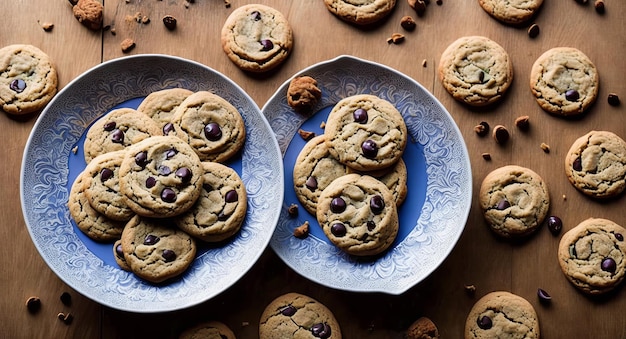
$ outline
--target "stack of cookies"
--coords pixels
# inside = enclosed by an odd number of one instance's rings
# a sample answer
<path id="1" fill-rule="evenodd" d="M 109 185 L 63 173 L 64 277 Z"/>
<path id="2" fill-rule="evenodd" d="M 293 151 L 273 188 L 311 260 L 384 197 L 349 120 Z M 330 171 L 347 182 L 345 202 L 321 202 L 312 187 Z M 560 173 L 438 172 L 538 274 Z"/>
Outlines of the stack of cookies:
<path id="1" fill-rule="evenodd" d="M 243 223 L 247 208 L 247 196 L 243 182 L 236 171 L 223 163 L 233 157 L 244 146 L 245 128 L 242 117 L 233 106 L 221 97 L 206 91 L 193 92 L 182 89 L 169 89 L 149 94 L 136 109 L 126 108 L 114 109 L 92 125 L 87 132 L 84 147 L 86 166 L 73 183 L 68 204 L 71 215 L 79 229 L 92 239 L 102 242 L 114 242 L 114 256 L 120 267 L 150 282 L 158 283 L 177 276 L 184 272 L 194 259 L 197 251 L 196 241 L 213 242 L 224 241 L 237 233 Z"/>
<path id="2" fill-rule="evenodd" d="M 403 202 L 407 192 L 406 180 L 407 176 L 406 167 L 402 159 L 407 140 L 407 128 L 400 112 L 389 102 L 373 95 L 363 94 L 346 98 L 337 103 L 328 116 L 324 134 L 315 137 L 308 142 L 299 154 L 294 165 L 294 187 L 297 197 L 308 212 L 314 215 L 330 241 L 346 253 L 357 256 L 370 256 L 380 254 L 391 245 L 397 236 L 399 224 L 397 207 Z"/>

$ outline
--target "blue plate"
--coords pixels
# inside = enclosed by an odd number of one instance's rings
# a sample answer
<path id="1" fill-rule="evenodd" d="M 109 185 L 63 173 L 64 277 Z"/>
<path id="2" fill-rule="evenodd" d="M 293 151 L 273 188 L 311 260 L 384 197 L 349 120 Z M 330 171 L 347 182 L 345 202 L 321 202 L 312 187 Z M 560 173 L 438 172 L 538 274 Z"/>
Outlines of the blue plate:
<path id="1" fill-rule="evenodd" d="M 282 211 L 270 246 L 287 265 L 303 276 L 322 285 L 342 290 L 360 292 L 382 292 L 390 294 L 401 294 L 424 279 L 441 264 L 455 246 L 465 226 L 471 205 L 472 193 L 472 180 L 469 156 L 462 136 L 452 117 L 433 95 L 411 78 L 386 66 L 349 56 L 341 56 L 335 59 L 320 63 L 303 70 L 294 76 L 307 75 L 316 79 L 323 96 L 311 115 L 297 113 L 287 105 L 286 95 L 290 80 L 284 83 L 262 109 L 276 135 L 283 156 L 285 195 Z M 348 255 L 329 242 L 313 215 L 307 212 L 298 201 L 293 188 L 293 168 L 295 161 L 305 142 L 297 132 L 300 128 L 320 134 L 324 132 L 320 126 L 336 103 L 342 99 L 357 94 L 374 94 L 393 103 L 403 116 L 410 136 L 403 158 L 408 170 L 408 192 L 406 200 L 399 209 L 400 225 L 399 234 L 390 249 L 376 258 L 360 258 Z M 310 223 L 311 235 L 304 239 L 293 237 L 293 229 L 306 221 Z M 288 216 L 287 209 L 292 203 L 299 205 L 299 214 L 296 218 Z"/>
<path id="2" fill-rule="evenodd" d="M 47 264 L 61 279 L 78 292 L 95 301 L 112 308 L 127 311 L 145 313 L 172 311 L 189 307 L 210 299 L 225 290 L 241 278 L 254 264 L 266 248 L 275 229 L 283 195 L 283 176 L 282 155 L 269 125 L 256 104 L 239 86 L 218 72 L 196 62 L 164 55 L 136 55 L 105 62 L 89 70 L 74 80 L 56 95 L 39 117 L 31 133 L 24 152 L 20 182 L 22 208 L 27 228 L 36 247 Z M 114 261 L 112 244 L 98 243 L 85 236 L 76 226 L 69 213 L 67 206 L 69 192 L 74 179 L 85 167 L 82 149 L 85 134 L 90 125 L 100 117 L 115 108 L 126 107 L 136 108 L 144 97 L 157 90 L 175 87 L 187 88 L 193 91 L 206 90 L 221 96 L 236 107 L 244 119 L 247 132 L 247 139 L 242 153 L 228 164 L 240 174 L 246 187 L 248 198 L 248 211 L 240 232 L 232 239 L 222 244 L 200 245 L 197 258 L 182 276 L 165 284 L 152 284 L 137 278 L 134 274 L 121 270 Z"/>

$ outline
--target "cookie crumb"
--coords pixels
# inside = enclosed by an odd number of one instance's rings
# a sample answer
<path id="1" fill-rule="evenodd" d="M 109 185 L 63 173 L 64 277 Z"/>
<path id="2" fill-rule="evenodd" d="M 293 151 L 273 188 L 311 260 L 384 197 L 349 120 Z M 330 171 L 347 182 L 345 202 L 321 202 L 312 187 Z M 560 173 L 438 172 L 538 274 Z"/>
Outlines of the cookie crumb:
<path id="1" fill-rule="evenodd" d="M 309 223 L 310 222 L 306 221 L 301 225 L 299 226 L 294 229 L 293 234 L 296 238 L 302 239 L 307 237 L 309 233 Z"/>
<path id="2" fill-rule="evenodd" d="M 425 339 L 423 338 L 435 339 L 439 338 L 439 334 L 438 329 L 431 319 L 424 317 L 420 317 L 414 322 L 410 325 L 405 334 L 404 338 L 409 339 Z"/>
<path id="3" fill-rule="evenodd" d="M 488 134 L 489 130 L 489 125 L 487 122 L 483 121 L 474 127 L 474 129 L 475 133 L 480 136 L 484 136 Z"/>
<path id="4" fill-rule="evenodd" d="M 177 24 L 177 19 L 174 17 L 170 15 L 167 15 L 163 17 L 162 21 L 166 28 L 171 31 L 175 29 Z"/>
<path id="5" fill-rule="evenodd" d="M 250 323 L 247 321 L 243 321 L 242 324 L 242 326 L 246 327 L 244 326 L 249 326 Z"/>
<path id="6" fill-rule="evenodd" d="M 605 12 L 605 5 L 603 0 L 595 0 L 594 5 L 594 7 L 597 13 L 600 14 L 604 14 Z"/>
<path id="7" fill-rule="evenodd" d="M 315 106 L 321 97 L 322 93 L 315 79 L 309 76 L 304 75 L 295 77 L 291 80 L 287 92 L 287 100 L 290 107 L 300 112 L 306 112 Z"/>
<path id="8" fill-rule="evenodd" d="M 481 154 L 481 155 L 483 159 L 488 161 L 491 160 L 491 156 L 490 153 L 485 153 L 487 152 Z"/>
<path id="9" fill-rule="evenodd" d="M 78 150 L 78 146 L 74 146 L 71 151 L 72 151 L 73 154 L 77 154 Z"/>
<path id="10" fill-rule="evenodd" d="M 542 150 L 546 153 L 550 153 L 550 146 L 547 144 L 542 142 L 540 146 Z"/>
<path id="11" fill-rule="evenodd" d="M 564 194 L 563 193 L 562 198 L 564 201 L 567 200 L 567 196 Z"/>
<path id="12" fill-rule="evenodd" d="M 419 17 L 423 16 L 425 12 L 426 8 L 426 2 L 423 0 L 408 0 L 408 3 L 411 8 L 414 9 Z"/>
<path id="13" fill-rule="evenodd" d="M 527 116 L 521 116 L 517 118 L 516 117 L 515 124 L 519 129 L 523 131 L 527 131 L 529 128 L 529 117 Z"/>
<path id="14" fill-rule="evenodd" d="M 322 121 L 320 124 L 320 128 L 323 129 L 324 129 L 326 125 L 325 121 Z"/>
<path id="15" fill-rule="evenodd" d="M 540 32 L 540 27 L 535 23 L 533 23 L 528 29 L 527 33 L 530 38 L 534 38 L 538 36 Z"/>
<path id="16" fill-rule="evenodd" d="M 224 4 L 226 8 L 230 8 L 231 6 L 231 4 L 229 0 L 224 0 Z"/>
<path id="17" fill-rule="evenodd" d="M 41 301 L 38 297 L 34 296 L 32 296 L 28 298 L 26 302 L 26 306 L 29 312 L 31 313 L 35 313 L 39 311 L 41 307 Z"/>
<path id="18" fill-rule="evenodd" d="M 416 26 L 416 23 L 413 17 L 407 15 L 401 18 L 400 24 L 402 28 L 408 31 L 412 31 L 415 30 Z"/>
<path id="19" fill-rule="evenodd" d="M 116 30 L 113 26 L 110 30 L 111 33 L 114 37 L 116 34 Z"/>
<path id="20" fill-rule="evenodd" d="M 148 24 L 150 22 L 150 18 L 149 17 L 144 15 L 144 16 L 141 17 L 141 23 L 144 24 Z"/>
<path id="21" fill-rule="evenodd" d="M 298 206 L 298 205 L 292 203 L 288 208 L 288 212 L 289 216 L 293 217 L 297 216 L 299 211 Z"/>
<path id="22" fill-rule="evenodd" d="M 67 306 L 71 305 L 72 300 L 71 295 L 67 292 L 63 292 L 61 296 L 60 297 L 61 302 L 65 305 Z"/>
<path id="23" fill-rule="evenodd" d="M 423 59 L 422 62 L 422 67 L 427 67 L 427 59 Z"/>
<path id="24" fill-rule="evenodd" d="M 72 8 L 74 16 L 79 22 L 88 28 L 95 31 L 101 29 L 103 17 L 103 5 L 99 2 L 95 0 L 79 0 Z"/>
<path id="25" fill-rule="evenodd" d="M 392 44 L 399 44 L 403 42 L 405 38 L 403 34 L 399 33 L 394 33 L 387 39 L 387 43 Z"/>
<path id="26" fill-rule="evenodd" d="M 618 106 L 620 105 L 620 101 L 619 96 L 615 93 L 609 93 L 607 98 L 609 105 L 614 106 Z"/>
<path id="27" fill-rule="evenodd" d="M 315 132 L 308 131 L 301 129 L 299 129 L 298 132 L 301 137 L 306 141 L 308 141 L 314 137 L 316 136 Z"/>
<path id="28" fill-rule="evenodd" d="M 121 49 L 123 53 L 127 53 L 134 49 L 136 45 L 134 41 L 135 40 L 129 39 L 131 38 L 127 38 L 123 40 L 121 44 Z"/>
<path id="29" fill-rule="evenodd" d="M 443 0 L 436 0 L 436 4 L 440 6 L 443 4 Z"/>
<path id="30" fill-rule="evenodd" d="M 470 284 L 471 285 L 465 285 L 464 288 L 465 292 L 473 296 L 476 291 L 476 287 L 475 286 Z"/>
<path id="31" fill-rule="evenodd" d="M 60 312 L 57 314 L 57 318 L 62 321 L 63 321 L 64 324 L 69 325 L 72 323 L 73 319 L 73 315 L 70 313 L 64 314 L 66 313 Z"/>
<path id="32" fill-rule="evenodd" d="M 44 22 L 40 24 L 43 30 L 47 32 L 51 32 L 54 27 L 54 24 L 50 22 Z"/>
<path id="33" fill-rule="evenodd" d="M 494 127 L 493 132 L 493 137 L 497 144 L 505 144 L 509 139 L 510 135 L 508 129 L 504 126 L 502 125 L 498 125 Z"/>

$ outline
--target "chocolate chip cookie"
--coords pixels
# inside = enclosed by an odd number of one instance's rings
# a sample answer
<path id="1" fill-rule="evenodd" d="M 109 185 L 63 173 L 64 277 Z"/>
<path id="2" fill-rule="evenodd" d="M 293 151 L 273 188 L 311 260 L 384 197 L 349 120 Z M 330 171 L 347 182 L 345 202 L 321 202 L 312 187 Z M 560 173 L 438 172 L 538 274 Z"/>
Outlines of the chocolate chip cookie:
<path id="1" fill-rule="evenodd" d="M 608 131 L 590 131 L 573 142 L 565 158 L 565 172 L 570 183 L 578 190 L 588 196 L 601 199 L 614 197 L 622 193 L 626 187 L 626 142 L 616 134 Z"/>
<path id="2" fill-rule="evenodd" d="M 517 295 L 504 291 L 496 291 L 487 294 L 478 300 L 471 309 L 466 320 L 465 329 L 465 339 L 522 338 L 530 339 L 533 338 L 537 339 L 540 338 L 540 328 L 537 314 L 532 305 L 525 299 Z"/>
<path id="3" fill-rule="evenodd" d="M 396 164 L 389 168 L 377 171 L 359 172 L 348 167 L 348 173 L 358 173 L 364 175 L 369 175 L 380 181 L 387 186 L 393 195 L 397 206 L 401 206 L 407 196 L 408 190 L 407 182 L 408 180 L 408 174 L 406 165 L 402 157 Z"/>
<path id="4" fill-rule="evenodd" d="M 164 127 L 166 124 L 171 122 L 171 119 L 177 107 L 189 96 L 194 93 L 192 91 L 182 88 L 170 88 L 153 92 L 144 98 L 137 108 L 138 111 L 147 115 L 157 122 L 159 126 Z"/>
<path id="5" fill-rule="evenodd" d="M 610 220 L 599 218 L 589 218 L 567 232 L 561 238 L 558 250 L 558 258 L 561 269 L 566 277 L 575 287 L 588 294 L 602 294 L 614 289 L 623 281 L 626 268 L 626 244 L 624 240 L 626 229 Z"/>
<path id="6" fill-rule="evenodd" d="M 347 22 L 359 25 L 368 25 L 379 21 L 388 16 L 395 6 L 397 0 L 324 0 L 327 9 L 337 17 Z"/>
<path id="7" fill-rule="evenodd" d="M 511 24 L 521 24 L 531 19 L 539 9 L 541 6 L 544 0 L 479 0 L 480 6 L 489 14 L 494 18 L 504 23 Z"/>

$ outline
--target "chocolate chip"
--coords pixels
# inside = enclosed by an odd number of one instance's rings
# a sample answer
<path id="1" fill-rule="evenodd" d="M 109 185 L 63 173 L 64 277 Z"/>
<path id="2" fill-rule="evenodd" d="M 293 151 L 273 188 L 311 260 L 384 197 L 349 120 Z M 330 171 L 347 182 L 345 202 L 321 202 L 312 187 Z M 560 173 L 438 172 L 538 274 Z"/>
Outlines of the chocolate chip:
<path id="1" fill-rule="evenodd" d="M 337 237 L 342 237 L 346 235 L 347 231 L 347 230 L 344 224 L 340 223 L 336 223 L 331 226 L 331 233 Z"/>
<path id="2" fill-rule="evenodd" d="M 260 12 L 255 10 L 250 13 L 251 17 L 256 21 L 257 21 L 261 20 L 261 16 Z"/>
<path id="3" fill-rule="evenodd" d="M 578 91 L 574 89 L 570 89 L 565 92 L 565 98 L 569 101 L 575 102 L 576 101 L 580 98 L 580 95 Z"/>
<path id="4" fill-rule="evenodd" d="M 485 78 L 485 71 L 484 73 L 481 69 L 478 74 L 478 78 L 480 83 L 484 83 L 483 82 Z"/>
<path id="5" fill-rule="evenodd" d="M 562 226 L 562 221 L 559 217 L 555 216 L 549 216 L 547 220 L 547 226 L 549 230 L 553 235 L 557 235 L 561 232 L 563 225 Z"/>
<path id="6" fill-rule="evenodd" d="M 374 230 L 376 226 L 375 222 L 370 220 L 371 221 L 367 221 L 367 223 L 366 223 L 368 231 L 370 231 Z"/>
<path id="7" fill-rule="evenodd" d="M 597 13 L 600 14 L 604 14 L 605 12 L 605 5 L 603 0 L 595 0 L 594 5 L 594 7 Z"/>
<path id="8" fill-rule="evenodd" d="M 311 329 L 313 336 L 320 338 L 329 338 L 331 335 L 331 330 L 330 326 L 326 323 L 317 323 L 312 326 Z"/>
<path id="9" fill-rule="evenodd" d="M 517 118 L 516 117 L 515 123 L 516 127 L 523 131 L 527 131 L 529 128 L 530 127 L 529 122 L 529 116 L 521 116 Z"/>
<path id="10" fill-rule="evenodd" d="M 540 288 L 537 290 L 537 294 L 540 301 L 541 302 L 545 303 L 551 301 L 552 297 L 544 290 Z"/>
<path id="11" fill-rule="evenodd" d="M 162 257 L 164 258 L 166 262 L 170 262 L 175 260 L 176 258 L 176 253 L 173 251 L 168 249 L 164 249 L 162 253 Z"/>
<path id="12" fill-rule="evenodd" d="M 224 221 L 228 219 L 230 215 L 226 214 L 223 213 L 223 211 L 218 214 L 218 218 L 216 218 L 220 221 Z"/>
<path id="13" fill-rule="evenodd" d="M 135 163 L 139 166 L 143 168 L 144 167 L 148 164 L 147 153 L 148 152 L 142 151 L 144 152 L 140 152 L 135 155 Z"/>
<path id="14" fill-rule="evenodd" d="M 148 234 L 144 239 L 144 240 L 143 244 L 146 245 L 150 246 L 154 245 L 160 241 L 160 239 L 159 237 L 152 234 Z"/>
<path id="15" fill-rule="evenodd" d="M 313 176 L 312 176 L 308 178 L 305 184 L 311 191 L 314 191 L 316 188 L 317 190 L 318 184 L 316 178 Z"/>
<path id="16" fill-rule="evenodd" d="M 509 132 L 505 127 L 501 125 L 498 125 L 494 127 L 493 133 L 493 137 L 495 141 L 499 144 L 503 144 L 507 142 L 509 138 L 510 137 Z"/>
<path id="17" fill-rule="evenodd" d="M 164 188 L 161 193 L 161 199 L 166 202 L 171 203 L 175 202 L 177 197 L 176 192 L 170 188 Z"/>
<path id="18" fill-rule="evenodd" d="M 581 157 L 577 157 L 573 162 L 572 166 L 575 171 L 582 171 L 582 161 Z"/>
<path id="19" fill-rule="evenodd" d="M 614 259 L 610 258 L 605 258 L 601 263 L 601 269 L 604 271 L 612 273 L 615 273 L 616 269 L 616 263 Z"/>
<path id="20" fill-rule="evenodd" d="M 26 83 L 21 79 L 16 79 L 12 81 L 9 86 L 11 90 L 16 91 L 14 92 L 19 93 L 23 92 L 26 87 Z"/>
<path id="21" fill-rule="evenodd" d="M 416 23 L 414 19 L 410 16 L 405 16 L 401 18 L 401 22 L 400 23 L 401 27 L 408 31 L 412 31 L 415 30 L 416 26 Z"/>
<path id="22" fill-rule="evenodd" d="M 540 27 L 535 23 L 533 23 L 528 29 L 527 33 L 530 38 L 534 38 L 538 36 L 540 32 Z"/>
<path id="23" fill-rule="evenodd" d="M 486 330 L 491 328 L 493 324 L 492 323 L 492 319 L 487 316 L 483 316 L 477 319 L 477 324 L 479 327 L 480 328 Z"/>
<path id="24" fill-rule="evenodd" d="M 174 131 L 174 125 L 171 123 L 167 123 L 163 126 L 162 130 L 164 135 L 168 135 L 170 132 Z"/>
<path id="25" fill-rule="evenodd" d="M 492 160 L 491 159 L 491 154 L 486 152 L 484 153 L 481 154 L 481 155 L 483 158 L 484 159 L 488 161 Z"/>
<path id="26" fill-rule="evenodd" d="M 619 106 L 620 104 L 620 100 L 618 95 L 614 93 L 609 93 L 607 98 L 608 102 L 611 106 Z"/>
<path id="27" fill-rule="evenodd" d="M 193 176 L 191 170 L 190 171 L 187 167 L 183 167 L 176 170 L 175 175 L 180 178 L 181 178 L 184 183 L 189 182 Z"/>
<path id="28" fill-rule="evenodd" d="M 281 314 L 289 317 L 293 316 L 297 311 L 297 310 L 294 306 L 290 305 L 286 307 L 281 311 Z"/>
<path id="29" fill-rule="evenodd" d="M 41 307 L 41 301 L 38 297 L 32 296 L 33 297 L 29 297 L 26 302 L 26 306 L 29 312 L 31 313 L 35 313 L 39 311 Z"/>
<path id="30" fill-rule="evenodd" d="M 298 215 L 298 211 L 299 211 L 298 205 L 292 203 L 288 208 L 288 212 L 289 216 L 294 217 Z"/>
<path id="31" fill-rule="evenodd" d="M 146 179 L 146 183 L 145 183 L 147 188 L 151 188 L 155 186 L 157 181 L 156 180 L 154 177 L 149 177 Z"/>
<path id="32" fill-rule="evenodd" d="M 170 31 L 175 29 L 177 24 L 177 19 L 174 17 L 170 15 L 167 15 L 162 18 L 163 23 L 168 30 L 170 30 Z"/>
<path id="33" fill-rule="evenodd" d="M 383 199 L 380 195 L 374 195 L 370 200 L 370 208 L 372 212 L 376 215 L 382 213 L 385 207 L 385 203 Z"/>
<path id="34" fill-rule="evenodd" d="M 161 175 L 166 176 L 170 174 L 171 174 L 172 171 L 171 168 L 165 165 L 160 165 L 157 170 L 160 176 Z"/>
<path id="35" fill-rule="evenodd" d="M 71 305 L 72 301 L 72 299 L 71 295 L 67 292 L 63 292 L 60 297 L 60 299 L 63 304 L 64 305 L 68 306 Z"/>
<path id="36" fill-rule="evenodd" d="M 358 123 L 363 124 L 367 123 L 368 119 L 368 115 L 367 111 L 361 108 L 354 110 L 353 115 L 354 121 Z"/>
<path id="37" fill-rule="evenodd" d="M 202 186 L 205 191 L 209 192 L 213 190 L 213 187 L 209 184 L 205 183 L 204 182 Z"/>
<path id="38" fill-rule="evenodd" d="M 620 233 L 615 233 L 615 238 L 619 241 L 623 241 L 624 239 L 623 235 Z"/>
<path id="39" fill-rule="evenodd" d="M 219 140 L 222 136 L 222 132 L 220 127 L 217 123 L 213 122 L 207 124 L 204 128 L 204 132 L 207 139 L 211 141 L 215 141 Z"/>
<path id="40" fill-rule="evenodd" d="M 368 139 L 368 140 L 364 141 L 361 146 L 363 153 L 366 158 L 372 159 L 376 157 L 378 151 L 378 147 L 376 143 L 372 140 Z"/>
<path id="41" fill-rule="evenodd" d="M 229 190 L 225 195 L 225 201 L 228 203 L 237 202 L 238 200 L 238 193 L 234 190 Z"/>
<path id="42" fill-rule="evenodd" d="M 333 213 L 342 213 L 346 208 L 346 203 L 341 197 L 337 197 L 332 199 L 330 204 L 330 208 Z"/>
<path id="43" fill-rule="evenodd" d="M 496 209 L 500 210 L 504 210 L 510 207 L 511 206 L 509 202 L 505 199 L 501 199 L 496 206 Z"/>
<path id="44" fill-rule="evenodd" d="M 114 121 L 110 121 L 106 123 L 105 123 L 103 127 L 104 130 L 106 131 L 110 131 L 114 130 L 116 126 L 116 122 Z"/>
<path id="45" fill-rule="evenodd" d="M 119 243 L 115 248 L 115 252 L 118 257 L 123 258 L 124 258 L 124 254 L 123 249 L 121 243 Z"/>
<path id="46" fill-rule="evenodd" d="M 170 159 L 174 157 L 178 152 L 175 148 L 170 148 L 172 149 L 167 150 L 165 154 L 165 159 Z"/>
<path id="47" fill-rule="evenodd" d="M 109 179 L 113 176 L 114 172 L 110 169 L 106 168 L 103 168 L 100 172 L 101 181 L 103 182 Z"/>
<path id="48" fill-rule="evenodd" d="M 111 141 L 114 143 L 120 143 L 120 144 L 124 142 L 124 132 L 118 129 L 114 129 L 111 133 Z"/>
<path id="49" fill-rule="evenodd" d="M 489 130 L 490 127 L 488 123 L 484 121 L 483 121 L 474 127 L 474 129 L 475 133 L 480 136 L 484 136 L 488 134 Z"/>
<path id="50" fill-rule="evenodd" d="M 272 41 L 268 39 L 264 39 L 260 41 L 260 43 L 262 46 L 262 51 L 268 51 L 272 49 L 273 49 L 274 45 Z"/>

